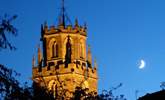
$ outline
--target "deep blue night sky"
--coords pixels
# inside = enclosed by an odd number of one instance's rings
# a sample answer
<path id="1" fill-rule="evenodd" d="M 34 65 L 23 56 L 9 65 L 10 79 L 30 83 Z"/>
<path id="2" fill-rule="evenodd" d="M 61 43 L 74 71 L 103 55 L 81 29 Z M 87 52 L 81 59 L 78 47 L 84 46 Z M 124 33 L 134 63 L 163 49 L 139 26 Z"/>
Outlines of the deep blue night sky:
<path id="1" fill-rule="evenodd" d="M 109 89 L 117 85 L 118 85 L 121 81 L 124 85 L 114 92 L 117 95 L 124 94 L 128 100 L 135 100 L 135 91 L 139 90 L 138 96 L 142 96 L 148 92 L 154 92 L 160 90 L 160 82 L 165 81 L 165 14 L 165 0 L 65 0 L 68 15 L 73 23 L 75 18 L 78 18 L 80 24 L 82 25 L 87 21 L 88 29 L 88 44 L 90 44 L 92 49 L 92 53 L 93 57 L 96 57 L 98 63 L 99 83 L 99 91 L 105 89 Z M 37 53 L 37 46 L 40 42 L 39 43 L 40 35 L 40 27 L 46 20 L 49 26 L 57 24 L 57 20 L 59 13 L 60 9 L 60 0 L 0 0 L 0 16 L 2 16 L 6 13 L 11 16 L 17 13 L 18 17 L 14 22 L 15 25 L 18 29 L 18 37 L 14 38 L 13 37 L 9 37 L 14 45 L 18 48 L 16 51 L 2 50 L 0 53 L 0 63 L 4 64 L 12 68 L 21 73 L 21 77 L 19 79 L 23 82 L 29 80 L 30 83 L 32 64 L 32 56 Z M 142 58 L 146 62 L 146 66 L 143 70 L 138 69 L 139 62 Z"/>

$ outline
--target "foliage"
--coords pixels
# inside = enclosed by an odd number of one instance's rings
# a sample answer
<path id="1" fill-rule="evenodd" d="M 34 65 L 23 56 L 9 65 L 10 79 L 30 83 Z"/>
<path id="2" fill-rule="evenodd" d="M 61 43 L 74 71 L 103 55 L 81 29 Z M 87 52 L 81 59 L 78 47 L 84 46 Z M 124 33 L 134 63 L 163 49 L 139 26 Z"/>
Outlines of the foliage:
<path id="1" fill-rule="evenodd" d="M 32 92 L 32 100 L 55 100 L 55 99 L 52 92 L 48 92 L 48 90 L 46 88 L 42 87 L 40 87 L 37 83 L 33 82 L 33 83 L 32 87 L 31 87 L 33 91 Z"/>
<path id="2" fill-rule="evenodd" d="M 71 99 L 76 100 L 81 100 L 79 99 L 88 100 L 98 100 L 99 98 L 99 97 L 96 92 L 89 92 L 89 89 L 85 88 L 87 89 L 84 89 L 80 87 L 76 87 L 75 92 L 73 94 L 73 98 Z"/>
<path id="3" fill-rule="evenodd" d="M 25 82 L 23 86 L 20 86 L 20 84 L 18 80 L 15 78 L 18 76 L 20 76 L 20 74 L 13 70 L 8 68 L 5 66 L 0 64 L 0 98 L 6 100 L 54 100 L 54 98 L 52 94 L 50 93 L 52 92 L 46 92 L 48 91 L 44 88 L 40 87 L 38 87 L 38 85 L 33 84 L 33 85 L 29 87 L 27 84 L 27 82 Z"/>
<path id="4" fill-rule="evenodd" d="M 97 94 L 96 92 L 89 92 L 89 89 L 83 89 L 80 87 L 76 87 L 76 89 L 74 93 L 73 94 L 73 100 L 79 100 L 83 98 L 83 100 L 125 100 L 127 99 L 123 96 L 125 95 L 115 96 L 113 95 L 113 91 L 117 89 L 118 88 L 113 89 L 115 88 L 108 90 L 103 90 L 101 94 Z M 117 85 L 119 86 L 122 84 Z"/>
<path id="5" fill-rule="evenodd" d="M 102 94 L 99 95 L 100 99 L 101 100 L 126 100 L 126 97 L 125 99 L 124 95 L 116 96 L 113 95 L 112 90 L 106 91 L 108 90 L 103 90 Z"/>
<path id="6" fill-rule="evenodd" d="M 18 76 L 20 76 L 20 74 L 13 70 L 8 68 L 4 65 L 0 64 L 0 97 L 1 99 L 10 100 L 30 100 L 28 99 L 32 98 L 31 90 L 28 86 L 27 88 L 27 83 L 25 83 L 24 87 L 21 87 L 19 84 L 18 80 L 15 78 Z M 10 43 L 12 42 L 9 42 L 8 38 L 7 38 L 10 33 L 13 36 L 17 36 L 17 29 L 12 25 L 12 21 L 16 19 L 18 17 L 15 15 L 11 17 L 9 17 L 6 15 L 1 19 L 0 20 L 0 49 L 5 49 L 10 48 L 8 49 L 12 50 L 16 48 Z"/>
<path id="7" fill-rule="evenodd" d="M 26 98 L 30 98 L 31 96 L 31 92 L 28 90 L 31 90 L 27 87 L 26 83 L 23 89 L 21 86 L 20 88 L 18 80 L 15 79 L 15 77 L 20 75 L 20 74 L 13 70 L 8 68 L 5 66 L 0 64 L 0 98 L 2 98 L 8 100 L 12 100 L 10 99 L 17 100 L 29 100 Z"/>
<path id="8" fill-rule="evenodd" d="M 12 36 L 17 36 L 17 30 L 13 25 L 12 23 L 13 21 L 14 20 L 18 17 L 15 15 L 11 17 L 9 17 L 6 15 L 5 14 L 4 19 L 3 17 L 0 21 L 0 49 L 5 49 L 9 47 L 10 50 L 12 50 L 16 48 L 10 43 L 12 42 L 9 42 L 8 38 L 7 38 L 10 33 Z"/>
<path id="9" fill-rule="evenodd" d="M 119 88 L 124 84 L 121 83 L 115 87 L 113 87 L 109 90 L 103 90 L 101 94 L 98 96 L 102 99 L 100 100 L 126 100 L 126 99 L 123 94 L 119 96 L 114 96 L 113 91 L 117 90 Z"/>

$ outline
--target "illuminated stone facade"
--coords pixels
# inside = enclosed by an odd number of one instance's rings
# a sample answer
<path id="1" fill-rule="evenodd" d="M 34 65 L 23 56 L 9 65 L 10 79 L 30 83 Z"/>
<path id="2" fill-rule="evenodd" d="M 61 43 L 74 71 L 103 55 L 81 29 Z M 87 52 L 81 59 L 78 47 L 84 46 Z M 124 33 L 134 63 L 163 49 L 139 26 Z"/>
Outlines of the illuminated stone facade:
<path id="1" fill-rule="evenodd" d="M 37 64 L 35 64 L 35 56 L 33 59 L 32 78 L 34 82 L 39 84 L 40 86 L 48 88 L 51 91 L 58 92 L 58 94 L 66 93 L 68 96 L 72 96 L 72 94 L 75 90 L 76 87 L 87 88 L 89 89 L 89 92 L 97 92 L 97 86 L 98 80 L 97 71 L 97 67 L 96 63 L 92 64 L 92 58 L 91 54 L 90 47 L 87 48 L 86 42 L 87 34 L 86 29 L 87 31 L 86 25 L 82 26 L 79 25 L 77 20 L 75 20 L 75 24 L 73 25 L 67 25 L 66 26 L 64 22 L 58 23 L 60 24 L 56 27 L 54 26 L 48 27 L 46 23 L 45 24 L 41 26 L 41 31 L 42 51 L 39 45 L 38 50 L 38 57 Z"/>

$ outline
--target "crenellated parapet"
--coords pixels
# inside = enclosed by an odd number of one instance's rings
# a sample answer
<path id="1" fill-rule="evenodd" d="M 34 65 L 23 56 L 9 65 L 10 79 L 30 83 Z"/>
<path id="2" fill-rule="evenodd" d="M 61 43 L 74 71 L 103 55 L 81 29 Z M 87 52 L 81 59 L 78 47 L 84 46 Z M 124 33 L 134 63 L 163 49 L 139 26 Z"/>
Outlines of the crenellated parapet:
<path id="1" fill-rule="evenodd" d="M 87 72 L 87 78 L 92 78 L 96 79 L 98 78 L 97 75 L 97 69 L 95 68 L 91 68 L 87 67 L 84 65 L 79 65 L 74 63 L 70 63 L 66 69 L 65 64 L 61 64 L 57 66 L 50 66 L 42 67 L 40 71 L 40 67 L 33 67 L 32 72 L 33 70 L 33 78 L 36 78 L 41 76 L 41 75 L 45 77 L 50 76 L 58 75 L 67 74 L 76 74 L 81 75 L 85 77 L 85 73 Z"/>
<path id="2" fill-rule="evenodd" d="M 64 33 L 69 34 L 79 34 L 85 36 L 87 36 L 87 31 L 86 33 L 87 30 L 86 25 L 82 26 L 80 26 L 77 24 L 74 25 L 76 26 L 69 25 L 65 26 L 61 25 L 57 26 L 57 27 L 53 25 L 53 26 L 48 27 L 46 23 L 43 27 L 43 31 L 45 35 L 57 34 L 61 33 L 59 34 L 66 34 Z"/>

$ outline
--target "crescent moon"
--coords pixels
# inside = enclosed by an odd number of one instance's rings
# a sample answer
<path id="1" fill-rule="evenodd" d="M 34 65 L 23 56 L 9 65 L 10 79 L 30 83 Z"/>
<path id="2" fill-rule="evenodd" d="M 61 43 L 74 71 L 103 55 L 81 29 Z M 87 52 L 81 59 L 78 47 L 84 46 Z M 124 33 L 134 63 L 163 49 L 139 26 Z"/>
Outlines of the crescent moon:
<path id="1" fill-rule="evenodd" d="M 141 69 L 145 68 L 146 63 L 145 62 L 144 60 L 140 60 L 140 64 L 139 69 Z"/>

